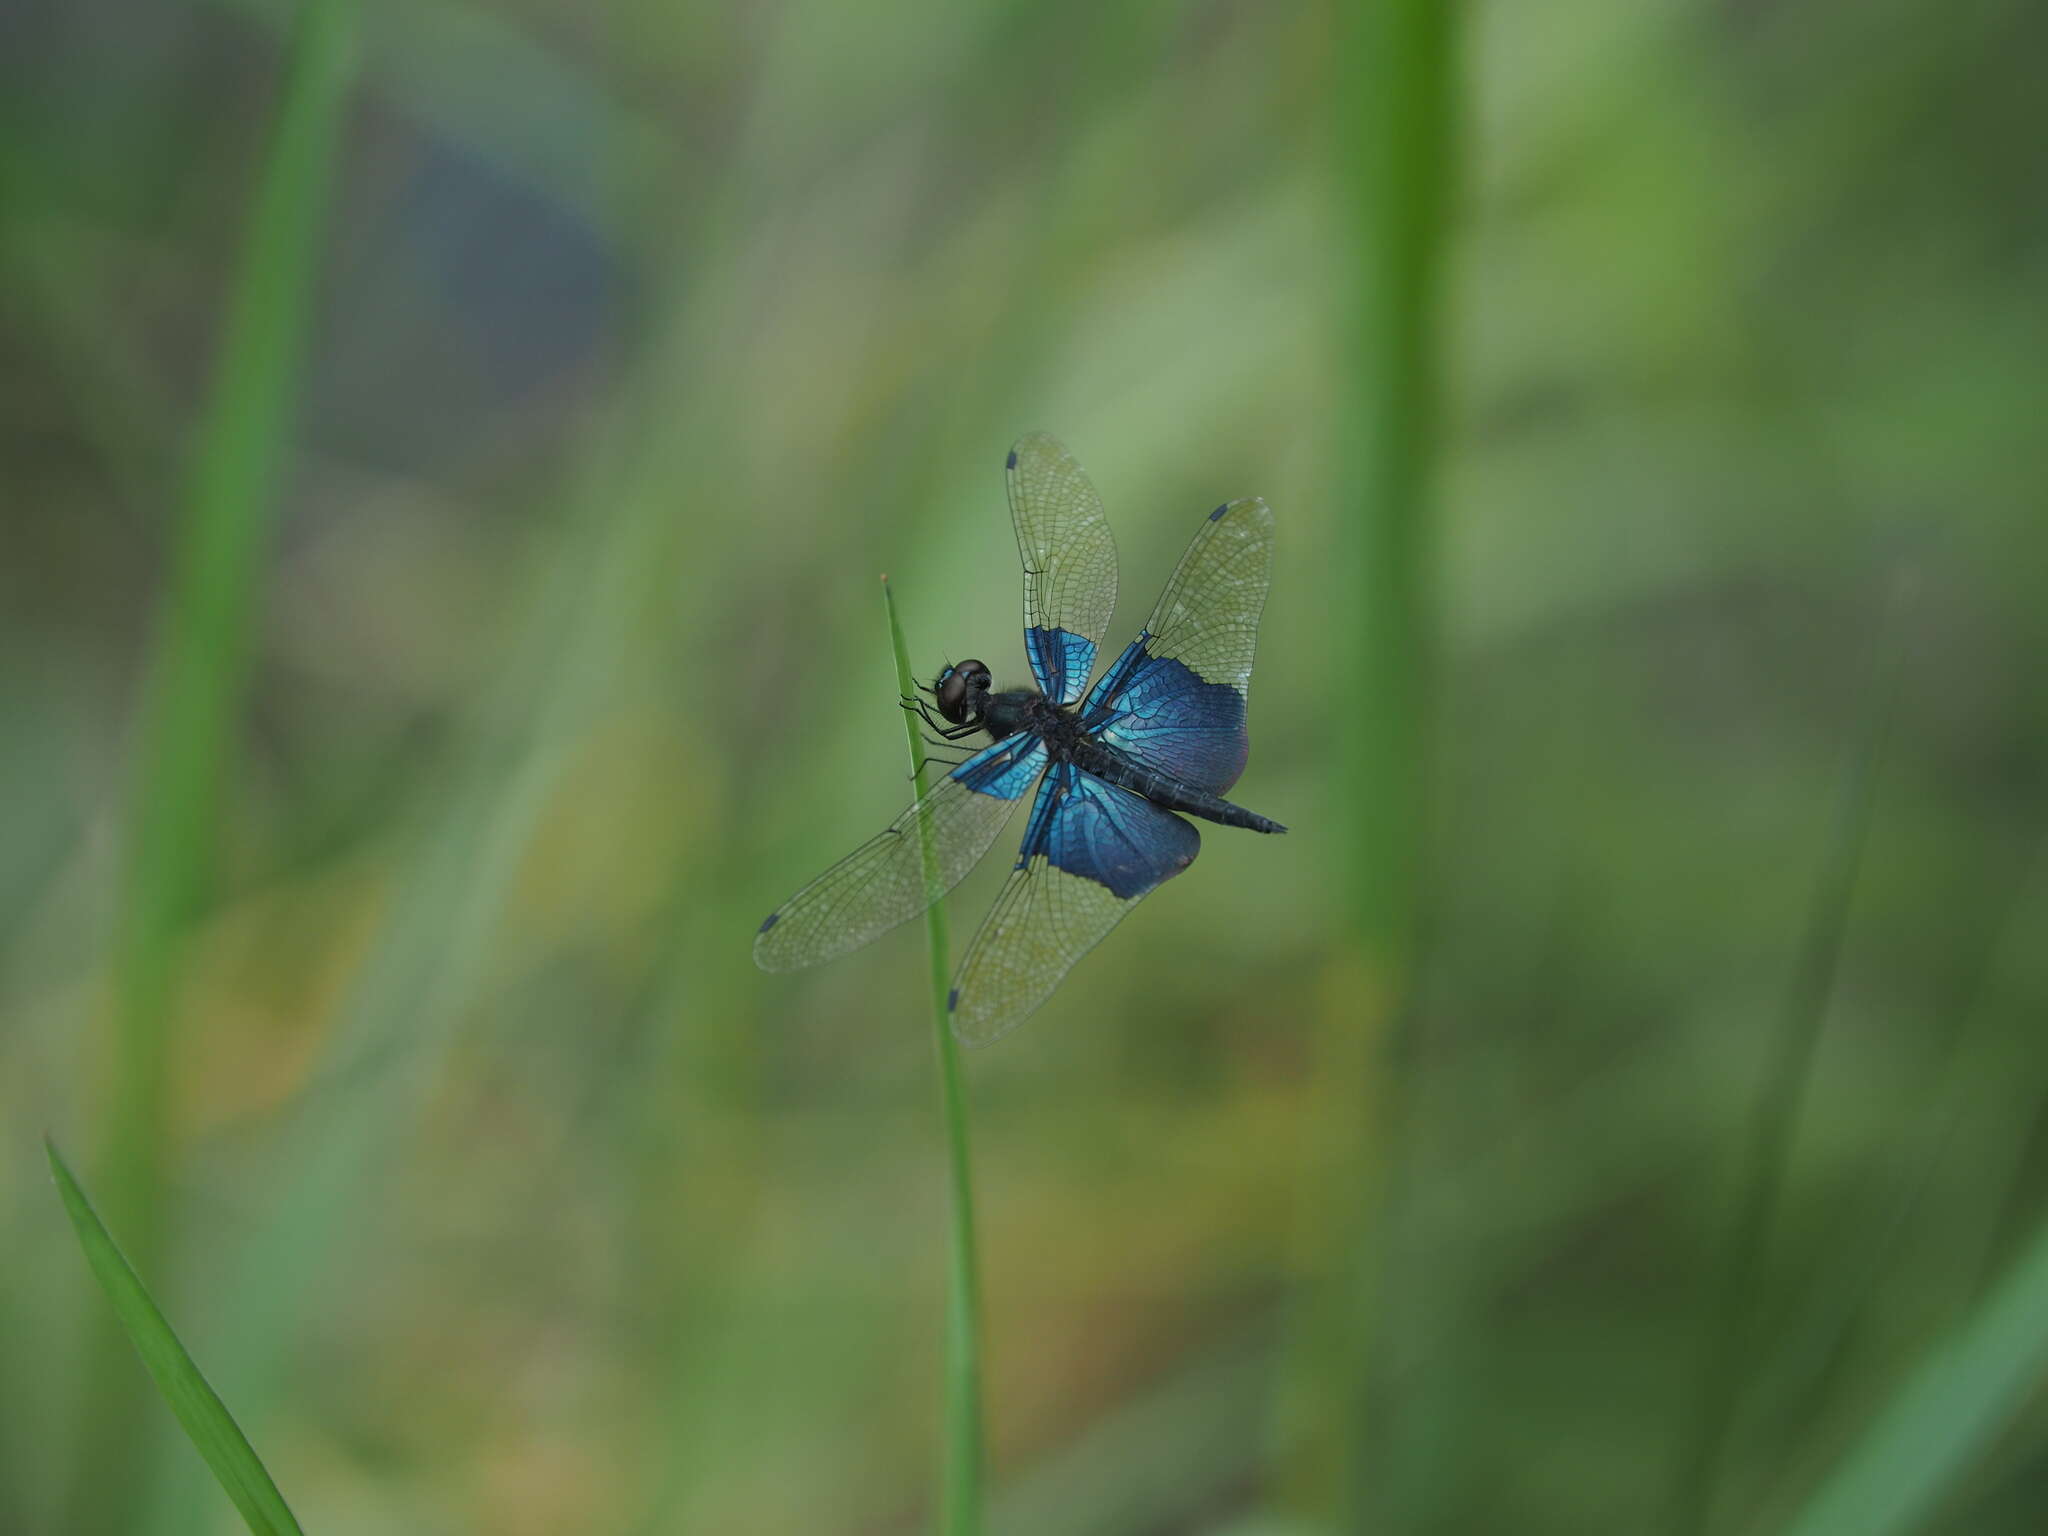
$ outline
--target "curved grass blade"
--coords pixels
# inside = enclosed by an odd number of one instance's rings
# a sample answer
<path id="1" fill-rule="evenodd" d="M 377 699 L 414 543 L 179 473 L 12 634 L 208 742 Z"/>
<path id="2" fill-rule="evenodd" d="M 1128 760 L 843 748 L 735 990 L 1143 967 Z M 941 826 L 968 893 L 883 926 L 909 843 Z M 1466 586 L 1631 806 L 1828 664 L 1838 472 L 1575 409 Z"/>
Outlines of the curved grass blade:
<path id="1" fill-rule="evenodd" d="M 980 1350 L 980 1293 L 971 1182 L 966 1097 L 948 1007 L 950 945 L 943 898 L 926 909 L 933 1023 L 948 1144 L 952 1223 L 946 1329 L 943 1475 L 940 1529 L 948 1536 L 972 1536 L 981 1529 L 983 1445 Z M 884 577 L 883 589 L 900 691 L 905 698 L 915 697 L 915 683 L 891 588 Z M 918 716 L 906 709 L 904 716 L 917 797 L 925 797 L 926 779 Z"/>
<path id="2" fill-rule="evenodd" d="M 1954 1334 L 1933 1351 L 1839 1464 L 1789 1528 L 1789 1536 L 1890 1536 L 1921 1528 L 1941 1498 L 2023 1406 L 2048 1372 L 2048 1224 L 2043 1224 L 2005 1278 Z"/>
<path id="3" fill-rule="evenodd" d="M 107 1231 L 53 1143 L 44 1138 L 51 1172 L 88 1262 L 120 1322 L 179 1423 L 256 1536 L 300 1536 L 301 1529 L 245 1435 L 198 1368 Z"/>

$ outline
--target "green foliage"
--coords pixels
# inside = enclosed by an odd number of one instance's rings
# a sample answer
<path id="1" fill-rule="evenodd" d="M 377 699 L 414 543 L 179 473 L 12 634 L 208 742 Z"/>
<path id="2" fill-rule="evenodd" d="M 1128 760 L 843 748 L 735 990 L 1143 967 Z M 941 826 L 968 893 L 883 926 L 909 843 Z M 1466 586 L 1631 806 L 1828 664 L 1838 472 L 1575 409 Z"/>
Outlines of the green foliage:
<path id="1" fill-rule="evenodd" d="M 117 1319 L 179 1423 L 255 1536 L 297 1536 L 301 1529 L 234 1418 L 193 1361 L 138 1276 L 117 1247 L 53 1143 L 45 1139 L 49 1167 L 84 1254 Z"/>

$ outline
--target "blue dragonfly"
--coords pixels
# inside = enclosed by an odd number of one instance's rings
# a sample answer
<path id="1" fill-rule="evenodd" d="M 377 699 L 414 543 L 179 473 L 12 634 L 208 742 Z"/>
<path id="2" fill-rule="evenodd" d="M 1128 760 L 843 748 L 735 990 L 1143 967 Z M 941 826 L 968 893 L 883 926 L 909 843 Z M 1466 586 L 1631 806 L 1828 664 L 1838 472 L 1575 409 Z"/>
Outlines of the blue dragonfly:
<path id="1" fill-rule="evenodd" d="M 1270 834 L 1286 828 L 1221 797 L 1240 777 L 1249 753 L 1245 703 L 1271 564 L 1273 514 L 1260 498 L 1228 502 L 1207 515 L 1140 634 L 1090 688 L 1117 594 L 1117 555 L 1101 502 L 1078 462 L 1050 435 L 1019 439 L 1006 460 L 1008 495 L 1024 569 L 1025 649 L 1037 687 L 993 691 L 990 669 L 976 659 L 946 666 L 929 689 L 931 701 L 906 701 L 947 744 L 985 733 L 994 743 L 953 764 L 897 821 L 807 885 L 762 923 L 753 946 L 756 962 L 770 972 L 806 967 L 854 950 L 923 911 L 972 870 L 1035 781 L 1038 785 L 1013 873 L 962 958 L 948 998 L 953 1030 L 964 1045 L 985 1046 L 1024 1020 L 1139 900 L 1194 861 L 1201 839 L 1184 815 Z"/>

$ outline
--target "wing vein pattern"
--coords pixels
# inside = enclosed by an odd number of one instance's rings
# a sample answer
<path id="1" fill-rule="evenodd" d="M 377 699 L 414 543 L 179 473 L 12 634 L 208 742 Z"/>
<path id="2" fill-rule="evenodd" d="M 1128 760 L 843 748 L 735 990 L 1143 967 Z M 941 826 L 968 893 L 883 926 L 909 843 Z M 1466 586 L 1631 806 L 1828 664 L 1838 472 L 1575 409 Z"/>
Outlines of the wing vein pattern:
<path id="1" fill-rule="evenodd" d="M 951 996 L 954 1030 L 967 1046 L 985 1046 L 1023 1021 L 1055 990 L 1062 979 L 1147 893 L 1188 866 L 1199 852 L 1200 836 L 1189 822 L 1139 796 L 1105 782 L 1069 764 L 1056 764 L 1041 782 L 1018 865 L 963 956 Z"/>
<path id="2" fill-rule="evenodd" d="M 885 829 L 802 889 L 763 923 L 753 948 L 757 964 L 771 972 L 798 969 L 850 952 L 921 912 L 960 881 L 980 859 L 1045 764 L 1048 750 L 1037 736 L 1019 736 L 996 743 L 956 767 Z M 918 824 L 920 816 L 929 817 L 931 860 L 928 870 Z"/>
<path id="3" fill-rule="evenodd" d="M 1028 659 L 1042 692 L 1057 704 L 1074 704 L 1086 689 L 1116 603 L 1117 553 L 1101 501 L 1082 468 L 1058 441 L 1043 433 L 1021 437 L 1010 453 L 1007 468 L 1008 491 L 1024 574 L 1025 639 Z"/>

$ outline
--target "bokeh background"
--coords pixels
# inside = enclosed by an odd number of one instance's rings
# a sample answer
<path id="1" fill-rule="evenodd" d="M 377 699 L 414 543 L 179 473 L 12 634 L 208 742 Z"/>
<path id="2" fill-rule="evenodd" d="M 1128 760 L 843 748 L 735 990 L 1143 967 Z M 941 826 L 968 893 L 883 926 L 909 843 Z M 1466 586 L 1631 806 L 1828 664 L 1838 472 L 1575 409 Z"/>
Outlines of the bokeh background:
<path id="1" fill-rule="evenodd" d="M 288 6 L 14 0 L 0 68 L 0 1530 L 224 1532 L 234 1517 L 118 1348 L 45 1177 L 39 1135 L 57 1136 L 311 1530 L 332 1532 L 912 1532 L 930 1515 L 947 1211 L 920 929 L 795 978 L 751 967 L 757 919 L 908 798 L 878 574 L 891 573 L 919 669 L 970 653 L 1023 676 L 1002 452 L 1025 429 L 1058 433 L 1094 474 L 1122 548 L 1121 643 L 1208 506 L 1262 493 L 1282 536 L 1238 798 L 1296 829 L 1278 840 L 1217 832 L 1020 1033 L 969 1059 L 986 1286 L 993 1530 L 1029 1533 L 1316 1532 L 1363 1506 L 1383 1532 L 1779 1530 L 1942 1340 L 1970 1324 L 2038 1227 L 2048 1186 L 2048 944 L 2043 110 L 2048 11 L 2020 0 L 1589 0 L 1468 6 L 1455 38 L 1447 229 L 1425 341 L 1441 402 L 1413 508 L 1373 505 L 1352 418 L 1377 360 L 1351 317 L 1374 213 L 1360 99 L 1400 61 L 1361 55 L 1339 4 L 366 5 L 346 52 L 329 174 L 309 177 L 308 330 L 221 449 L 217 391 L 237 304 L 288 339 L 292 305 L 249 300 L 245 248 L 289 68 Z M 1427 783 L 1391 815 L 1420 848 L 1398 965 L 1360 937 L 1356 727 L 1376 717 L 1358 529 L 1412 519 L 1415 707 L 1383 723 Z M 192 546 L 206 456 L 251 471 L 246 668 L 164 684 L 176 573 L 234 574 Z M 2022 1391 L 1988 1427 L 1914 1529 L 2035 1532 L 2048 1505 L 2048 1405 Z M 153 856 L 136 846 L 180 760 L 219 793 Z M 993 894 L 994 868 L 952 898 L 956 946 Z"/>

